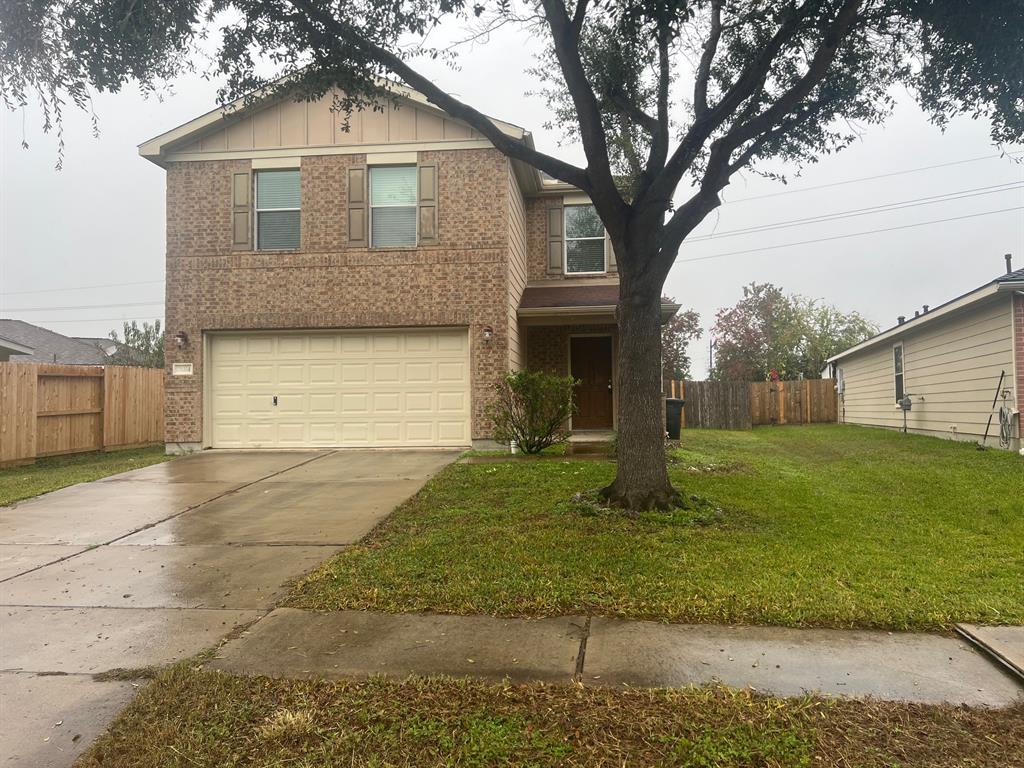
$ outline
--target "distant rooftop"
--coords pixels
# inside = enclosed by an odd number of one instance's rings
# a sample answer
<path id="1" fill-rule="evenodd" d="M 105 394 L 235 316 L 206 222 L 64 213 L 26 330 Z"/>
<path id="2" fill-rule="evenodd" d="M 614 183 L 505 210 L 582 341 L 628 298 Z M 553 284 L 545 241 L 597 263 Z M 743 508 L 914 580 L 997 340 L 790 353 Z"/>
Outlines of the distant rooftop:
<path id="1" fill-rule="evenodd" d="M 100 348 L 94 344 L 63 335 L 54 331 L 16 319 L 0 319 L 0 336 L 31 349 L 32 354 L 19 354 L 12 356 L 12 362 L 32 362 L 92 365 L 103 364 L 107 361 L 106 356 Z"/>

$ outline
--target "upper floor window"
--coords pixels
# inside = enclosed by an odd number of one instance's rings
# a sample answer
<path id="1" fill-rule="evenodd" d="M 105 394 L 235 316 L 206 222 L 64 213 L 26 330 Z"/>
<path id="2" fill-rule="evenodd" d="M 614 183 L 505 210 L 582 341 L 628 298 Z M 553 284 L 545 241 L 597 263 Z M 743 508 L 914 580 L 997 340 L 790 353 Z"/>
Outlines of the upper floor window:
<path id="1" fill-rule="evenodd" d="M 417 242 L 417 166 L 404 166 L 377 166 L 369 168 L 370 204 L 370 247 L 386 247 L 415 246 Z"/>
<path id="2" fill-rule="evenodd" d="M 300 173 L 298 169 L 256 171 L 255 178 L 256 248 L 260 250 L 273 250 L 296 249 L 300 248 Z"/>
<path id="3" fill-rule="evenodd" d="M 606 269 L 605 238 L 604 227 L 593 205 L 566 205 L 564 209 L 565 245 L 565 273 L 570 274 L 587 274 L 604 273 Z"/>
<path id="4" fill-rule="evenodd" d="M 898 402 L 903 399 L 905 394 L 904 383 L 904 351 L 902 342 L 893 346 L 893 359 L 895 392 L 895 400 Z"/>

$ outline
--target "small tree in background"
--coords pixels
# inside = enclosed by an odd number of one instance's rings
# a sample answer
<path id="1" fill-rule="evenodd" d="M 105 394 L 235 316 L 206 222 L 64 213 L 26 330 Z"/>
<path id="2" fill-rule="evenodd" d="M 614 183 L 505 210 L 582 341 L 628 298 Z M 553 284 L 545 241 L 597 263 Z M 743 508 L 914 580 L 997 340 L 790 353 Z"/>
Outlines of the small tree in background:
<path id="1" fill-rule="evenodd" d="M 109 358 L 111 364 L 155 368 L 164 368 L 164 332 L 161 326 L 161 322 L 158 318 L 151 324 L 144 321 L 140 327 L 136 321 L 123 323 L 123 338 L 119 338 L 117 331 L 111 331 L 110 337 L 117 345 L 117 349 Z"/>
<path id="2" fill-rule="evenodd" d="M 524 453 L 536 454 L 548 447 L 565 441 L 570 436 L 565 426 L 574 409 L 573 393 L 576 382 L 571 376 L 558 376 L 547 373 L 524 370 L 508 374 L 495 388 L 497 399 L 488 409 L 488 415 L 495 424 L 494 437 L 499 442 L 515 442 Z"/>
<path id="3" fill-rule="evenodd" d="M 779 288 L 769 283 L 752 283 L 743 288 L 743 297 L 735 306 L 719 310 L 713 331 L 717 344 L 717 355 L 711 376 L 721 380 L 754 381 L 766 380 L 775 370 L 781 379 L 818 378 L 829 357 L 864 340 L 877 333 L 878 327 L 855 312 L 845 313 L 833 306 L 795 294 L 786 294 Z"/>
<path id="4" fill-rule="evenodd" d="M 661 335 L 662 341 L 662 360 L 663 378 L 668 379 L 682 380 L 689 378 L 692 361 L 689 352 L 689 343 L 700 338 L 703 332 L 700 326 L 700 315 L 694 310 L 679 311 L 671 320 L 662 327 Z"/>

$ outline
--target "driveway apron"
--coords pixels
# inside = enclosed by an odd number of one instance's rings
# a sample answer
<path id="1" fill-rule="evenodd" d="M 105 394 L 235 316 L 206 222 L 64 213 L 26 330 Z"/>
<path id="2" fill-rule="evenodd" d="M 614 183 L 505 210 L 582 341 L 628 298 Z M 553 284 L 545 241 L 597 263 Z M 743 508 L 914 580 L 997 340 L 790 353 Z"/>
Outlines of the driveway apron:
<path id="1" fill-rule="evenodd" d="M 284 592 L 286 584 L 348 544 L 354 543 L 458 454 L 438 451 L 207 452 L 57 491 L 0 511 L 0 766 L 69 766 L 141 686 L 138 682 L 93 678 L 98 673 L 168 664 L 213 646 L 228 634 L 266 614 Z"/>

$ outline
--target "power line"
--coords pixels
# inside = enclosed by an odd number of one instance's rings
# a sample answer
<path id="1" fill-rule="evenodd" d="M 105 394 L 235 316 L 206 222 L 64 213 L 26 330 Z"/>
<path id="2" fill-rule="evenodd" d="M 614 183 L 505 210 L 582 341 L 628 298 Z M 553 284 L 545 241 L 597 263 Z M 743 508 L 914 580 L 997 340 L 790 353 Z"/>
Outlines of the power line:
<path id="1" fill-rule="evenodd" d="M 5 296 L 45 293 L 62 292 L 80 290 L 88 290 L 113 287 L 124 287 L 142 285 L 154 284 L 158 283 L 162 284 L 165 280 L 152 280 L 150 281 L 143 281 L 96 285 L 59 288 L 41 289 L 24 291 L 4 292 L 0 292 L 0 295 Z"/>
<path id="2" fill-rule="evenodd" d="M 1024 182 L 1007 182 L 1009 183 L 952 192 L 863 208 L 836 212 L 731 230 L 688 238 L 689 242 L 713 240 L 728 237 L 817 223 L 823 223 L 858 216 L 902 210 L 915 207 L 959 200 L 1021 189 Z"/>
<path id="3" fill-rule="evenodd" d="M 162 315 L 155 317 L 151 315 L 150 316 L 134 317 L 95 318 L 69 319 L 35 319 L 33 322 L 37 324 L 68 323 L 110 322 L 116 322 L 136 320 L 147 321 L 157 319 L 163 320 Z"/>
<path id="4" fill-rule="evenodd" d="M 8 307 L 2 310 L 6 312 L 25 312 L 48 311 L 80 310 L 83 309 L 103 309 L 125 307 L 134 307 L 163 305 L 164 300 L 155 300 L 157 301 L 122 303 L 63 306 L 37 307 Z"/>
<path id="5" fill-rule="evenodd" d="M 693 262 L 751 253 L 792 247 L 809 244 L 839 240 L 867 235 L 894 231 L 936 224 L 957 221 L 1008 212 L 1024 210 L 1024 206 L 1008 208 L 966 215 L 909 224 L 841 235 L 819 238 L 796 242 L 748 249 L 704 256 L 677 259 L 677 262 Z"/>
<path id="6" fill-rule="evenodd" d="M 779 196 L 786 195 L 849 184 L 886 178 L 939 168 L 947 167 L 980 161 L 1024 154 L 1024 149 L 995 155 L 989 155 L 908 169 L 870 176 L 862 177 L 829 183 L 739 198 L 723 202 L 724 205 Z"/>

